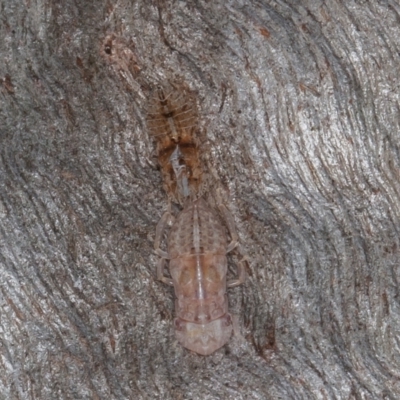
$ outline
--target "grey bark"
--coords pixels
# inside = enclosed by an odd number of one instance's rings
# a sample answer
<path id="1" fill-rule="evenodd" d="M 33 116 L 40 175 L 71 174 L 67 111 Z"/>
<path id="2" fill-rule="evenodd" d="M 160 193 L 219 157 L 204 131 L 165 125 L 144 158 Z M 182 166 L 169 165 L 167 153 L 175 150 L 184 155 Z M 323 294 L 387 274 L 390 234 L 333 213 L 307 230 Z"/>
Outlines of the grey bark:
<path id="1" fill-rule="evenodd" d="M 400 9 L 399 1 L 255 1 L 95 1 L 2 0 L 0 22 L 0 219 L 0 399 L 400 399 L 399 302 L 400 257 L 399 252 L 400 201 L 399 99 Z M 168 81 L 195 93 L 201 128 L 206 138 L 203 146 L 205 163 L 227 195 L 226 203 L 235 217 L 242 244 L 251 260 L 246 285 L 228 291 L 232 312 L 236 315 L 237 331 L 228 345 L 208 358 L 191 353 L 179 346 L 171 330 L 174 306 L 172 289 L 155 280 L 156 257 L 152 250 L 156 224 L 167 204 L 159 171 L 154 167 L 153 144 L 146 131 L 144 113 L 152 84 Z"/>

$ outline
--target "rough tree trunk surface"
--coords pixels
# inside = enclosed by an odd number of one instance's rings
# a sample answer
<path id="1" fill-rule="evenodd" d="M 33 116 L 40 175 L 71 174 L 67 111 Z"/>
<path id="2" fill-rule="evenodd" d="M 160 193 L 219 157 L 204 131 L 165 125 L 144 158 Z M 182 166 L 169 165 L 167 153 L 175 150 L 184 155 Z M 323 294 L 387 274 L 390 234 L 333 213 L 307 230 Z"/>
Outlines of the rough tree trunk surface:
<path id="1" fill-rule="evenodd" d="M 0 399 L 400 399 L 399 307 L 400 151 L 399 145 L 400 1 L 295 0 L 213 1 L 94 1 L 2 0 L 0 20 L 0 217 Z M 226 203 L 234 216 L 242 242 L 250 259 L 246 284 L 229 290 L 230 307 L 238 322 L 236 332 L 227 346 L 206 358 L 181 348 L 173 335 L 174 296 L 171 288 L 155 280 L 156 257 L 153 252 L 154 229 L 167 204 L 160 173 L 154 165 L 154 145 L 145 127 L 146 108 L 153 85 L 166 82 L 195 96 L 203 139 L 204 162 L 216 183 L 226 191 Z"/>

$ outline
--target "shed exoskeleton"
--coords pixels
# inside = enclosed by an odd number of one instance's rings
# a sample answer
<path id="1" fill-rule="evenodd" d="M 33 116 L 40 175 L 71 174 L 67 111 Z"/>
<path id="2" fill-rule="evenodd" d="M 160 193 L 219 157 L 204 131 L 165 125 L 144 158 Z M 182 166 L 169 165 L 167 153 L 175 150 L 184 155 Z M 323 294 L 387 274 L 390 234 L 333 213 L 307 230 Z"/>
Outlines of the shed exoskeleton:
<path id="1" fill-rule="evenodd" d="M 238 244 L 238 237 L 234 224 L 233 218 L 225 206 L 220 204 L 219 208 L 224 217 L 231 239 L 228 245 L 225 228 L 219 219 L 217 214 L 202 197 L 196 200 L 188 200 L 183 209 L 176 218 L 169 233 L 167 244 L 168 248 L 167 252 L 161 250 L 160 246 L 166 225 L 173 218 L 169 210 L 165 213 L 157 226 L 156 232 L 155 249 L 160 258 L 157 269 L 157 277 L 163 282 L 174 286 L 176 297 L 176 317 L 174 323 L 175 333 L 178 340 L 183 346 L 201 355 L 209 355 L 227 343 L 232 333 L 232 320 L 228 310 L 228 302 L 226 294 L 227 287 L 234 287 L 244 282 L 245 276 L 244 260 L 240 261 L 238 265 L 238 278 L 227 282 L 227 259 L 226 254 L 234 249 Z M 168 259 L 171 278 L 164 276 L 165 263 Z"/>

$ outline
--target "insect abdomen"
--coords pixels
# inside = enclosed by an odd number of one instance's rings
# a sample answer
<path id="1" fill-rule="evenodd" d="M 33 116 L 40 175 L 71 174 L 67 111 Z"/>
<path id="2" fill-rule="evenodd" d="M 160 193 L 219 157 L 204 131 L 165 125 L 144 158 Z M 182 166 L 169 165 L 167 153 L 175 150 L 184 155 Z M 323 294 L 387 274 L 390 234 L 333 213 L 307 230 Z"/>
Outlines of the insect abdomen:
<path id="1" fill-rule="evenodd" d="M 172 259 L 185 254 L 203 253 L 220 254 L 226 254 L 227 241 L 224 227 L 220 223 L 219 219 L 210 207 L 204 200 L 200 198 L 186 207 L 178 216 L 169 234 L 168 247 L 169 256 Z"/>

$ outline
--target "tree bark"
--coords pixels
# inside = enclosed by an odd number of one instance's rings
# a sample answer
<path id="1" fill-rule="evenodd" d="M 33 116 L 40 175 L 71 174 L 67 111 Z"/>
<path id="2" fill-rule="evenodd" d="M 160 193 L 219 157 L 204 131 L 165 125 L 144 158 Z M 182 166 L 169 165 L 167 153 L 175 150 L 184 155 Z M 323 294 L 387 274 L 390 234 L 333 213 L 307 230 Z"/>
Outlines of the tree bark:
<path id="1" fill-rule="evenodd" d="M 400 399 L 399 305 L 400 150 L 399 146 L 400 6 L 399 1 L 319 1 L 315 0 L 181 1 L 14 1 L 0 0 L 0 97 L 0 399 Z M 226 347 L 205 358 L 180 347 L 173 334 L 174 296 L 172 289 L 156 280 L 156 256 L 153 252 L 155 227 L 168 203 L 154 159 L 154 144 L 145 128 L 146 109 L 153 86 L 165 82 L 192 95 L 198 110 L 204 168 L 208 171 L 210 192 L 215 184 L 224 189 L 226 205 L 234 215 L 241 242 L 250 260 L 246 284 L 228 291 L 231 311 L 235 315 L 236 332 Z"/>

